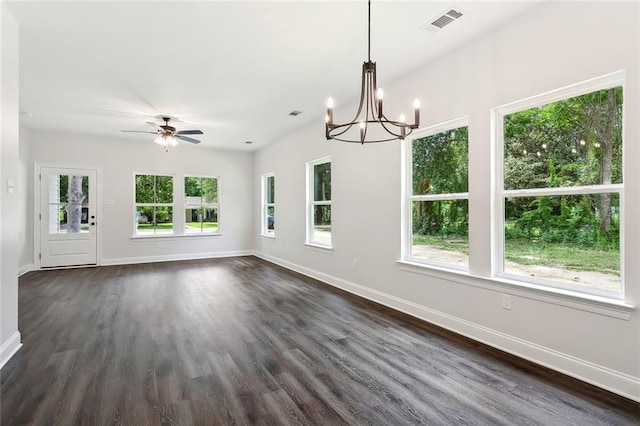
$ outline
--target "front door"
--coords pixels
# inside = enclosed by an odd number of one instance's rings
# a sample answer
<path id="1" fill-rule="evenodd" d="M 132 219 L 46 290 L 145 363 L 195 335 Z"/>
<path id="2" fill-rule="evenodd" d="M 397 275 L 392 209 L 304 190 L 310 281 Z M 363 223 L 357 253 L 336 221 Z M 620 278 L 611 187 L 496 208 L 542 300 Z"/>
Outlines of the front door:
<path id="1" fill-rule="evenodd" d="M 97 265 L 96 178 L 97 174 L 96 170 L 68 168 L 61 168 L 41 167 L 40 172 L 40 267 L 57 267 L 81 265 Z"/>

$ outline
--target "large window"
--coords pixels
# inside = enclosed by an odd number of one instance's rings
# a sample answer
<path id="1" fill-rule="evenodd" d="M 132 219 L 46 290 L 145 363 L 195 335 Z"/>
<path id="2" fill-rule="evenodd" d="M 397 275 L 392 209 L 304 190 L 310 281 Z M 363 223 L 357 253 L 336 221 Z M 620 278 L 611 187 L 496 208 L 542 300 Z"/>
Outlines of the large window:
<path id="1" fill-rule="evenodd" d="M 407 236 L 404 251 L 407 260 L 447 266 L 462 269 L 468 269 L 468 130 L 464 120 L 455 120 L 426 129 L 406 142 L 407 175 L 405 189 L 407 196 L 404 225 Z"/>
<path id="2" fill-rule="evenodd" d="M 307 195 L 308 204 L 307 221 L 307 244 L 331 247 L 331 160 L 329 156 L 325 158 L 313 161 L 307 163 L 307 176 L 308 180 Z"/>
<path id="3" fill-rule="evenodd" d="M 262 235 L 273 237 L 275 237 L 275 177 L 273 173 L 262 175 L 262 210 L 261 212 L 262 222 L 261 226 L 262 230 Z"/>
<path id="4" fill-rule="evenodd" d="M 185 234 L 219 233 L 218 214 L 219 207 L 218 192 L 218 179 L 215 177 L 204 177 L 186 176 L 184 179 L 184 189 L 185 199 L 184 203 L 185 211 Z"/>
<path id="5" fill-rule="evenodd" d="M 135 235 L 143 235 L 173 234 L 173 176 L 168 176 L 135 174 Z"/>
<path id="6" fill-rule="evenodd" d="M 498 199 L 501 211 L 498 215 L 499 240 L 497 269 L 499 274 L 508 278 L 593 294 L 620 297 L 623 291 L 620 273 L 621 244 L 620 239 L 623 185 L 622 174 L 623 135 L 622 128 L 623 92 L 620 79 L 610 77 L 498 109 L 496 122 L 499 146 Z"/>

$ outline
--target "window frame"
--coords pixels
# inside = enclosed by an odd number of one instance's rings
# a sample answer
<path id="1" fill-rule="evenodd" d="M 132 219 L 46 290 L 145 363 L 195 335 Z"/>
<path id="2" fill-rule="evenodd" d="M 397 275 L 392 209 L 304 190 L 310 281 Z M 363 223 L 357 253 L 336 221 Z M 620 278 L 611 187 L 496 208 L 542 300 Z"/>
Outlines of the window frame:
<path id="1" fill-rule="evenodd" d="M 413 140 L 435 135 L 439 133 L 464 127 L 469 131 L 469 122 L 468 117 L 464 116 L 429 126 L 412 133 L 410 138 L 406 138 L 402 143 L 404 174 L 402 193 L 403 201 L 402 224 L 402 244 L 401 257 L 402 261 L 428 266 L 432 266 L 459 271 L 468 272 L 469 265 L 465 268 L 454 264 L 434 261 L 421 257 L 412 256 L 413 236 L 413 203 L 421 201 L 443 201 L 466 200 L 469 204 L 469 191 L 461 193 L 447 193 L 420 195 L 413 194 Z M 467 167 L 470 162 L 467 157 Z"/>
<path id="2" fill-rule="evenodd" d="M 176 235 L 175 218 L 175 202 L 176 198 L 175 193 L 175 183 L 176 179 L 174 174 L 150 173 L 144 173 L 134 172 L 133 177 L 133 203 L 134 209 L 133 232 L 133 237 L 140 238 L 149 238 L 168 237 Z M 172 203 L 137 203 L 137 186 L 136 177 L 138 176 L 170 177 L 172 180 Z M 170 233 L 163 233 L 157 234 L 155 227 L 152 234 L 138 233 L 138 227 L 137 212 L 139 207 L 171 207 L 172 211 L 172 228 Z M 154 180 L 154 187 L 155 185 L 155 178 Z"/>
<path id="3" fill-rule="evenodd" d="M 219 176 L 205 175 L 183 174 L 182 179 L 183 196 L 182 209 L 185 215 L 183 222 L 182 231 L 184 236 L 213 235 L 221 235 L 220 216 L 220 180 Z M 187 198 L 186 191 L 184 191 L 186 178 L 212 179 L 216 179 L 217 197 L 217 201 L 214 203 L 208 203 L 202 202 L 199 204 L 191 203 L 187 203 Z M 189 208 L 215 208 L 218 220 L 217 225 L 217 230 L 204 232 L 193 232 L 189 233 L 187 232 L 186 211 Z"/>
<path id="4" fill-rule="evenodd" d="M 306 181 L 307 186 L 306 197 L 306 202 L 307 206 L 306 211 L 306 236 L 305 245 L 327 249 L 333 249 L 333 239 L 332 230 L 330 233 L 330 240 L 329 244 L 314 239 L 314 214 L 313 209 L 317 206 L 329 206 L 331 209 L 332 200 L 328 200 L 316 201 L 314 196 L 315 192 L 315 180 L 314 167 L 323 164 L 330 164 L 331 176 L 333 173 L 333 168 L 331 156 L 326 156 L 306 163 Z M 330 197 L 333 198 L 333 193 Z M 331 213 L 333 216 L 333 211 Z"/>
<path id="5" fill-rule="evenodd" d="M 271 173 L 266 173 L 261 176 L 261 186 L 262 190 L 261 199 L 261 235 L 265 237 L 272 238 L 276 238 L 275 227 L 275 172 L 269 172 Z M 268 229 L 268 212 L 269 208 L 272 208 L 274 212 L 274 229 Z M 269 179 L 273 179 L 273 200 L 270 204 L 268 197 Z"/>
<path id="6" fill-rule="evenodd" d="M 626 102 L 624 102 L 625 84 L 625 71 L 619 71 L 510 103 L 491 110 L 494 151 L 492 169 L 494 176 L 492 225 L 494 229 L 492 247 L 492 269 L 494 277 L 504 279 L 517 285 L 533 285 L 556 291 L 568 291 L 588 296 L 603 297 L 616 300 L 624 300 L 625 295 L 624 274 L 624 229 L 625 217 L 624 212 L 625 140 Z M 518 189 L 505 190 L 504 159 L 504 116 L 598 91 L 622 86 L 623 95 L 622 114 L 622 183 L 600 184 L 565 187 Z M 602 193 L 618 194 L 620 210 L 620 292 L 615 292 L 583 286 L 573 285 L 549 279 L 542 279 L 505 272 L 505 198 L 598 194 Z"/>

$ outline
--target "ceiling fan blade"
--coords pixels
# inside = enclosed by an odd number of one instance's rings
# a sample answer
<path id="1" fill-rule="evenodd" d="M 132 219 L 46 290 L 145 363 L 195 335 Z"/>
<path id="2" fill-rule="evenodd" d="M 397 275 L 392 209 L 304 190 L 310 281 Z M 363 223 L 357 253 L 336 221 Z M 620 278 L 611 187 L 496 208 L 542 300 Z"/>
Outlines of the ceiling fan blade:
<path id="1" fill-rule="evenodd" d="M 176 138 L 183 141 L 195 144 L 197 144 L 201 143 L 201 141 L 189 137 L 177 135 L 174 137 Z"/>
<path id="2" fill-rule="evenodd" d="M 154 134 L 158 134 L 158 132 L 141 131 L 129 130 L 121 130 L 121 132 L 126 132 L 139 133 Z"/>
<path id="3" fill-rule="evenodd" d="M 153 122 L 147 121 L 146 123 L 154 127 L 155 128 L 157 128 L 161 126 L 158 124 Z"/>
<path id="4" fill-rule="evenodd" d="M 200 130 L 182 130 L 184 131 L 180 131 L 176 132 L 176 135 L 196 134 L 202 134 L 204 133 Z"/>

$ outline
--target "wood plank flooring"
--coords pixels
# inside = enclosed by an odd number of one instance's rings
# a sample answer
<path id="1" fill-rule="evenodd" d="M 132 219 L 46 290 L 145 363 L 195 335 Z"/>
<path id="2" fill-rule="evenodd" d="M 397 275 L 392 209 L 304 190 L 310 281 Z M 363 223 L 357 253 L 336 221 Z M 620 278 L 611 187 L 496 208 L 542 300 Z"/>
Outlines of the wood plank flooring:
<path id="1" fill-rule="evenodd" d="M 155 425 L 160 424 L 203 425 L 231 424 L 384 425 L 424 424 L 429 425 L 640 425 L 640 404 L 636 403 L 537 366 L 252 257 L 234 258 L 35 272 L 22 276 L 19 285 L 19 324 L 24 346 L 0 373 L 0 424 L 5 425 Z"/>

